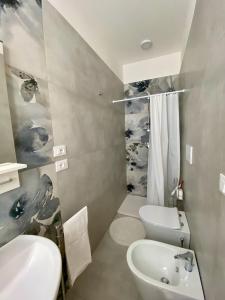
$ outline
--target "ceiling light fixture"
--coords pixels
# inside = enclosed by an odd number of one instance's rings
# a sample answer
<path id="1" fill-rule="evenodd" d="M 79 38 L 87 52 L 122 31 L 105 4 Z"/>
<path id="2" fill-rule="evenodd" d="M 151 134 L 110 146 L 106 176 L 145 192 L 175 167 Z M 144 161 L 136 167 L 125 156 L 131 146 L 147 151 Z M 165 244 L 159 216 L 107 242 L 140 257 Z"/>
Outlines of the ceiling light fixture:
<path id="1" fill-rule="evenodd" d="M 147 39 L 143 40 L 140 44 L 140 45 L 143 50 L 147 50 L 151 48 L 153 43 L 152 42 L 150 39 Z"/>

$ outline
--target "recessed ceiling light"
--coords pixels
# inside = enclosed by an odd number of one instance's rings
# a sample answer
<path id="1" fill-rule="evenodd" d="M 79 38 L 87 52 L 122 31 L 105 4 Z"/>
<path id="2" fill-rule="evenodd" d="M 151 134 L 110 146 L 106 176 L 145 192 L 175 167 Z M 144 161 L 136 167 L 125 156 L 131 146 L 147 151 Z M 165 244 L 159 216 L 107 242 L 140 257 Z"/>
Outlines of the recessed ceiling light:
<path id="1" fill-rule="evenodd" d="M 147 50 L 151 48 L 153 43 L 152 42 L 150 39 L 147 39 L 143 40 L 140 44 L 140 45 L 143 50 Z"/>

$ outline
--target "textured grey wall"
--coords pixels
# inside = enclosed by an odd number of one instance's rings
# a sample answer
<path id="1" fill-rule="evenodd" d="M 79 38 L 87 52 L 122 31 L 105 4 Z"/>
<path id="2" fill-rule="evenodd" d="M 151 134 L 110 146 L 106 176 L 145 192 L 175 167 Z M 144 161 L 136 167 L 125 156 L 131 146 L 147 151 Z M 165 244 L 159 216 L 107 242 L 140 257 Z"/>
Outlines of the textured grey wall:
<path id="1" fill-rule="evenodd" d="M 191 229 L 192 246 L 195 250 L 197 255 L 204 288 L 207 300 L 217 300 L 224 299 L 225 291 L 225 236 L 224 232 L 225 224 L 225 198 L 218 190 L 220 172 L 225 173 L 225 140 L 224 136 L 225 122 L 224 114 L 225 110 L 225 35 L 224 26 L 225 4 L 224 0 L 210 1 L 199 0 L 197 3 L 195 14 L 182 68 L 182 87 L 192 89 L 181 100 L 182 133 L 183 175 L 185 183 L 185 206 Z M 185 144 L 189 143 L 194 146 L 194 162 L 193 166 L 189 166 L 185 161 Z"/>
<path id="2" fill-rule="evenodd" d="M 49 78 L 49 89 L 53 131 L 55 144 L 66 144 L 68 153 L 69 169 L 58 174 L 58 190 L 60 198 L 63 219 L 66 220 L 87 204 L 89 211 L 89 230 L 93 249 L 97 244 L 107 229 L 126 193 L 125 153 L 124 124 L 124 109 L 122 105 L 112 105 L 111 100 L 123 97 L 123 84 L 58 12 L 45 0 L 43 6 L 43 17 L 46 52 L 46 58 Z M 103 96 L 98 96 L 99 90 L 103 91 Z"/>

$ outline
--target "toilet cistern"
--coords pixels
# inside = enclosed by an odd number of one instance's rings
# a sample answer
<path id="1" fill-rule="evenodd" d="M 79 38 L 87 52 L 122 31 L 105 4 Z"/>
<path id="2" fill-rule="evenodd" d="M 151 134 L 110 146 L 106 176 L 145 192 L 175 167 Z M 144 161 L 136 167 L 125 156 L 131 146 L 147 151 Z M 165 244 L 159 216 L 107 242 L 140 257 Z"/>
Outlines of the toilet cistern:
<path id="1" fill-rule="evenodd" d="M 176 259 L 180 259 L 185 260 L 185 267 L 184 267 L 186 271 L 191 272 L 192 272 L 193 268 L 193 258 L 194 258 L 192 253 L 189 251 L 186 252 L 182 254 L 178 254 L 173 257 Z"/>

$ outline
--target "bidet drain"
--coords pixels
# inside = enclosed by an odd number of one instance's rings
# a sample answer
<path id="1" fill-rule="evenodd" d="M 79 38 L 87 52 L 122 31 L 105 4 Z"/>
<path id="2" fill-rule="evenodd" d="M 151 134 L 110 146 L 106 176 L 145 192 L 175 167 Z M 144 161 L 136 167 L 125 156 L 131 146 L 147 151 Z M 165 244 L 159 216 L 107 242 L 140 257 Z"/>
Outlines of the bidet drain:
<path id="1" fill-rule="evenodd" d="M 170 283 L 168 279 L 166 277 L 162 277 L 161 279 L 161 283 L 162 282 L 166 284 L 169 284 Z"/>

